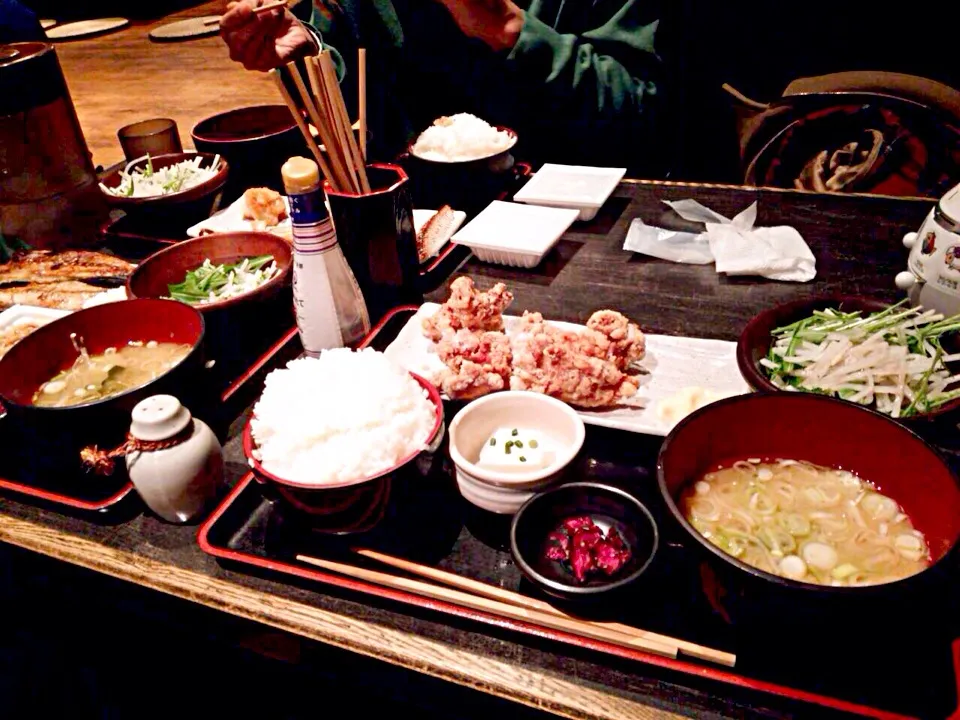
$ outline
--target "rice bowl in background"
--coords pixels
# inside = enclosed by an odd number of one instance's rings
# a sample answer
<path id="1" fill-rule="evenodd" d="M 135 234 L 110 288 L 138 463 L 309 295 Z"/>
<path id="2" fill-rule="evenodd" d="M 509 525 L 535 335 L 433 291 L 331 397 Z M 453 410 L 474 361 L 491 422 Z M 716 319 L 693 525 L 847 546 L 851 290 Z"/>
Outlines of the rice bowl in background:
<path id="1" fill-rule="evenodd" d="M 410 148 L 411 154 L 420 159 L 432 162 L 447 163 L 469 162 L 494 157 L 511 149 L 517 142 L 517 135 L 507 128 L 495 127 L 475 116 L 467 113 L 461 113 L 437 119 L 430 127 L 423 131 Z"/>

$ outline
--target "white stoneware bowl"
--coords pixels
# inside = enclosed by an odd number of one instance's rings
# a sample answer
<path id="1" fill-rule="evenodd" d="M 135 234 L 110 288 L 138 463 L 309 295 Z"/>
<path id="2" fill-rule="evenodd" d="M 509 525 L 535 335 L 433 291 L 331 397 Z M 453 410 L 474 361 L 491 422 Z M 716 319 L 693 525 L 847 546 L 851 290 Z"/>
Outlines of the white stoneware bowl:
<path id="1" fill-rule="evenodd" d="M 531 392 L 510 391 L 485 396 L 470 403 L 456 415 L 449 427 L 450 454 L 456 467 L 456 477 L 459 489 L 466 500 L 482 509 L 499 514 L 513 514 L 531 497 L 558 482 L 583 445 L 585 434 L 584 422 L 571 407 L 557 399 Z M 551 448 L 553 457 L 547 467 L 523 472 L 503 471 L 482 467 L 477 464 L 481 450 L 495 430 L 505 426 L 514 426 L 536 431 Z"/>

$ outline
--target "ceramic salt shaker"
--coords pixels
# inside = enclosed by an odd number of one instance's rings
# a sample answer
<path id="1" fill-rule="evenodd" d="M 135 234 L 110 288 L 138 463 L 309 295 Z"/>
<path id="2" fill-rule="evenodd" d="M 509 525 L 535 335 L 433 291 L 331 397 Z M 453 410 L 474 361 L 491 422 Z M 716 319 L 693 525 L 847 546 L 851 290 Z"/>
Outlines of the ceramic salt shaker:
<path id="1" fill-rule="evenodd" d="M 192 417 L 190 411 L 171 395 L 155 395 L 142 401 L 133 408 L 130 434 L 138 440 L 146 442 L 160 442 L 170 440 L 184 432 L 185 440 L 165 449 L 136 451 L 126 455 L 126 463 L 130 479 L 148 507 L 164 520 L 175 523 L 186 523 L 195 518 L 216 495 L 223 479 L 223 465 L 222 448 L 214 433 L 205 423 Z"/>

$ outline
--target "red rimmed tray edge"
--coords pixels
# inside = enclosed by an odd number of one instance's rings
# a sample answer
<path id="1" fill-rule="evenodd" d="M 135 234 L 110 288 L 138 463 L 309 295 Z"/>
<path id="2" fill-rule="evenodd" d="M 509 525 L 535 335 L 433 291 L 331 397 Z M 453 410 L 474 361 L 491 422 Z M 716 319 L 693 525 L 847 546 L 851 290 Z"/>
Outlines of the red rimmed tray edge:
<path id="1" fill-rule="evenodd" d="M 119 503 L 132 493 L 134 489 L 133 484 L 129 481 L 115 493 L 109 497 L 99 501 L 87 501 L 5 479 L 0 478 L 0 489 L 6 490 L 60 505 L 90 512 L 99 512 L 108 510 Z"/>
<path id="2" fill-rule="evenodd" d="M 512 620 L 445 602 L 429 599 L 417 595 L 314 569 L 305 565 L 269 559 L 214 545 L 209 538 L 210 532 L 240 494 L 256 481 L 252 473 L 248 473 L 237 484 L 198 530 L 197 540 L 201 550 L 212 557 L 325 584 L 485 624 L 590 650 L 745 689 L 867 717 L 885 720 L 900 720 L 912 717 L 832 697 L 738 675 L 732 672 L 679 659 L 668 658 L 622 647 L 542 627 L 536 624 Z M 955 648 L 956 663 L 960 667 L 960 640 Z M 959 711 L 952 717 L 960 717 Z"/>
<path id="3" fill-rule="evenodd" d="M 0 477 L 0 490 L 5 490 L 58 505 L 88 512 L 101 512 L 109 510 L 130 495 L 134 490 L 133 482 L 128 482 L 112 495 L 102 500 L 88 501 Z M 287 346 L 298 334 L 295 327 L 288 331 L 259 357 L 244 373 L 230 384 L 222 393 L 220 399 L 223 404 L 230 401 L 246 384 L 269 364 L 273 358 Z M 409 308 L 403 307 L 391 311 L 385 319 L 395 314 Z M 368 337 L 371 341 L 375 335 L 372 330 Z M 375 330 L 380 330 L 384 321 Z"/>

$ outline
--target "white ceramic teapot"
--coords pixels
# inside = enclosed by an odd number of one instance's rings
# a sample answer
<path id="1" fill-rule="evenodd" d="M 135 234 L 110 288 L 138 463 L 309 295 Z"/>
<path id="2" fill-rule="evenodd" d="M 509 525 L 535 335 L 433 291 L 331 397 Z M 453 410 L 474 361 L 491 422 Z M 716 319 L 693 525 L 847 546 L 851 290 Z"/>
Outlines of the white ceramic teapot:
<path id="1" fill-rule="evenodd" d="M 931 211 L 917 233 L 907 233 L 902 241 L 910 251 L 907 270 L 898 274 L 895 280 L 897 287 L 907 291 L 912 304 L 936 310 L 948 316 L 960 313 L 960 184 L 948 192 Z"/>

